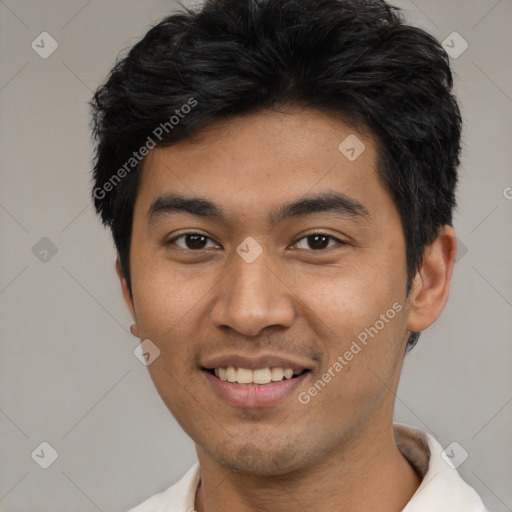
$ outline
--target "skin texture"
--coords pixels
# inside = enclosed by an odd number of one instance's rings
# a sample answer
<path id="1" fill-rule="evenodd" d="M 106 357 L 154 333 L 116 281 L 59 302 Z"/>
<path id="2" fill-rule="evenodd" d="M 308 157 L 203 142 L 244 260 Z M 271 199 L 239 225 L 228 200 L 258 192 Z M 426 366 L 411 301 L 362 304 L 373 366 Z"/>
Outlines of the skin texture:
<path id="1" fill-rule="evenodd" d="M 117 262 L 124 298 L 134 320 L 133 333 L 141 339 L 151 339 L 162 353 L 148 368 L 158 392 L 179 423 L 195 442 L 202 475 L 195 506 L 199 512 L 232 511 L 360 511 L 373 509 L 385 512 L 402 510 L 421 482 L 395 445 L 392 428 L 393 408 L 409 331 L 423 331 L 439 316 L 447 301 L 456 248 L 454 229 L 444 226 L 435 242 L 426 249 L 424 262 L 415 279 L 410 297 L 406 297 L 405 242 L 397 207 L 376 176 L 376 143 L 366 134 L 354 130 L 338 119 L 313 110 L 265 111 L 213 124 L 198 135 L 170 147 L 153 149 L 146 159 L 135 207 L 131 249 L 132 296 Z M 231 353 L 253 356 L 261 353 L 288 356 L 305 364 L 310 370 L 298 389 L 274 406 L 245 408 L 228 404 L 213 391 L 200 369 L 205 358 Z M 320 212 L 271 224 L 267 215 L 277 207 L 308 195 L 338 191 L 360 202 L 368 212 L 366 217 Z M 403 307 L 334 378 L 305 405 L 297 400 L 298 391 L 307 391 L 349 348 L 359 334 L 374 324 L 396 302 Z M 148 216 L 149 209 L 158 196 L 171 193 L 208 199 L 226 210 L 227 223 L 183 213 Z M 365 151 L 354 161 L 349 161 L 337 148 L 350 133 L 365 143 Z M 246 237 L 254 238 L 264 251 L 253 263 L 246 263 L 235 250 Z M 201 244 L 188 244 L 185 236 L 170 243 L 171 238 L 190 232 L 209 237 Z M 333 237 L 320 249 L 305 236 L 320 232 Z"/>

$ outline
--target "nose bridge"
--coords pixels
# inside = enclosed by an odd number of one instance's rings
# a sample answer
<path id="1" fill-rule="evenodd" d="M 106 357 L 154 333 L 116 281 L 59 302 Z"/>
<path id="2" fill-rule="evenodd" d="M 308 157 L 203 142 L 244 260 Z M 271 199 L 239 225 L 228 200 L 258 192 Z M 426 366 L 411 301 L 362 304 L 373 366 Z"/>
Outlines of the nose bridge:
<path id="1" fill-rule="evenodd" d="M 273 325 L 288 326 L 292 324 L 295 312 L 290 294 L 286 293 L 287 289 L 272 270 L 271 254 L 261 251 L 254 259 L 254 248 L 249 240 L 248 245 L 241 243 L 237 250 L 238 254 L 234 254 L 231 271 L 221 283 L 215 306 L 212 311 L 212 319 L 217 326 L 226 325 L 248 336 L 255 336 L 264 328 Z M 245 257 L 253 250 L 251 258 Z"/>
<path id="2" fill-rule="evenodd" d="M 269 299 L 271 295 L 276 295 L 276 283 L 274 282 L 275 276 L 269 269 L 269 259 L 268 255 L 261 255 L 256 260 L 251 262 L 247 261 L 242 258 L 234 258 L 233 267 L 233 274 L 231 295 L 233 298 L 238 295 L 238 298 L 251 300 L 255 303 L 268 303 Z"/>

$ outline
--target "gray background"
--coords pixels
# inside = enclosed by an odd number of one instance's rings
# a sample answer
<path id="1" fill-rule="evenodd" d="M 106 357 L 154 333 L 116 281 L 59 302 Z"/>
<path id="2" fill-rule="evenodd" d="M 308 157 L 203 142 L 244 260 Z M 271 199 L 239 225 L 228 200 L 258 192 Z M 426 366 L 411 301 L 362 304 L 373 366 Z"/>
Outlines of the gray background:
<path id="1" fill-rule="evenodd" d="M 87 101 L 109 70 L 119 52 L 135 43 L 151 25 L 177 6 L 173 1 L 141 0 L 0 0 L 1 31 L 0 120 L 1 159 L 0 220 L 2 235 L 0 270 L 1 351 L 0 366 L 0 510 L 5 511 L 123 511 L 175 482 L 195 460 L 193 445 L 161 402 L 144 367 L 132 354 L 137 342 L 128 332 L 130 320 L 123 304 L 113 266 L 115 255 L 109 234 L 100 227 L 89 202 L 91 150 Z M 512 205 L 511 141 L 512 77 L 510 64 L 512 0 L 486 0 L 478 1 L 404 0 L 395 4 L 405 8 L 408 19 L 443 41 L 455 30 L 470 44 L 467 50 L 452 62 L 465 123 L 464 150 L 456 225 L 461 247 L 449 303 L 439 322 L 422 335 L 419 345 L 407 357 L 397 398 L 396 419 L 431 432 L 445 448 L 454 441 L 458 458 L 466 450 L 469 456 L 458 469 L 493 511 L 512 510 L 512 441 L 510 436 L 512 421 L 512 271 L 510 266 Z M 48 469 L 42 469 L 30 455 L 44 440 L 54 447 L 59 456 Z M 45 60 L 30 47 L 43 30 L 49 32 L 60 46 Z M 456 51 L 461 48 L 459 40 L 447 39 Z"/>

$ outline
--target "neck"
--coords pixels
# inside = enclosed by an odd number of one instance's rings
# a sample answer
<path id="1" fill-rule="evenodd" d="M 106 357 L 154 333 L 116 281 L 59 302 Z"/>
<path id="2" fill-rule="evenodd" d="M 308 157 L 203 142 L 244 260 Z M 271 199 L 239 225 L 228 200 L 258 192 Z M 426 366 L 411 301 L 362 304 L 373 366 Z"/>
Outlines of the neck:
<path id="1" fill-rule="evenodd" d="M 395 512 L 403 509 L 420 484 L 420 479 L 413 469 L 397 448 L 391 424 L 388 429 L 376 428 L 367 428 L 359 432 L 357 436 L 307 467 L 284 475 L 254 475 L 235 472 L 220 466 L 198 447 L 198 456 L 201 474 L 201 483 L 196 494 L 195 509 L 199 512 L 293 512 L 321 512 L 361 512 L 373 509 L 383 512 Z"/>

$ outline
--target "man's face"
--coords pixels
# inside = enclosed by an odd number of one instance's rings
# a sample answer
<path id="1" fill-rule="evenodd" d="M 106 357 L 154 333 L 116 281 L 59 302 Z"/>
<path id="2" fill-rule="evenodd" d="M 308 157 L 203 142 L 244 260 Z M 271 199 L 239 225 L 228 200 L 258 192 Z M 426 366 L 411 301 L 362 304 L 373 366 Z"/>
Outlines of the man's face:
<path id="1" fill-rule="evenodd" d="M 198 454 L 226 467 L 257 474 L 278 474 L 313 465 L 358 438 L 391 426 L 393 404 L 407 338 L 407 322 L 405 241 L 397 208 L 377 177 L 376 144 L 335 118 L 313 111 L 291 111 L 287 113 L 263 112 L 212 125 L 199 139 L 188 139 L 170 147 L 153 150 L 146 161 L 135 206 L 131 248 L 131 271 L 134 313 L 140 338 L 151 340 L 162 352 L 148 370 L 164 402 L 198 447 Z M 203 209 L 201 216 L 183 210 L 184 202 L 171 201 L 171 195 L 209 200 L 224 217 L 212 216 L 213 208 Z M 286 368 L 302 374 L 264 384 L 231 383 L 220 378 L 230 365 L 227 375 L 242 380 L 278 378 Z M 360 156 L 352 138 L 338 148 L 349 135 L 356 135 L 366 146 Z M 321 203 L 314 200 L 338 193 L 342 200 Z M 312 201 L 285 211 L 282 207 L 307 199 Z"/>

